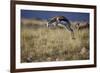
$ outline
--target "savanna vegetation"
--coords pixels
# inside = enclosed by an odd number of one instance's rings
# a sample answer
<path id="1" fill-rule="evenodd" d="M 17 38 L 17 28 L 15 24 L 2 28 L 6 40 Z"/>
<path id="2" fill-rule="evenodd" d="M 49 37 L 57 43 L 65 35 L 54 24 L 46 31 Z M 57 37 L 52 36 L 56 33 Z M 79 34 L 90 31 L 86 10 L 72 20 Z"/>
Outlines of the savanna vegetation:
<path id="1" fill-rule="evenodd" d="M 36 21 L 35 19 L 33 20 L 29 20 L 30 23 L 27 22 L 27 24 L 22 22 L 21 25 L 21 62 L 39 62 L 56 61 L 60 61 L 77 60 L 84 60 L 89 59 L 89 29 L 87 28 L 80 30 L 79 31 L 73 27 L 74 28 L 75 38 L 76 39 L 72 39 L 71 35 L 69 31 L 62 27 L 47 28 L 45 24 L 47 22 L 42 20 Z"/>

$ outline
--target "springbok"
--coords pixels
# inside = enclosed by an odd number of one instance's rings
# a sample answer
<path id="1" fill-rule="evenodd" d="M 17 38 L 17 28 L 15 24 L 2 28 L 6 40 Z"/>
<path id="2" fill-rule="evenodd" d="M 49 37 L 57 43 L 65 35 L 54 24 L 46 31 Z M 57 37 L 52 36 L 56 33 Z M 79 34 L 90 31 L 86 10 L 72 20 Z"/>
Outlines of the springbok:
<path id="1" fill-rule="evenodd" d="M 56 16 L 52 18 L 47 22 L 47 27 L 51 26 L 52 25 L 58 26 L 58 24 L 65 25 L 63 26 L 71 32 L 72 39 L 75 39 L 74 34 L 74 32 L 72 28 L 71 27 L 71 23 L 70 22 L 66 17 L 62 16 Z M 54 25 L 54 23 L 55 23 L 55 24 Z"/>
<path id="2" fill-rule="evenodd" d="M 84 28 L 89 28 L 89 23 L 85 22 L 87 23 L 84 23 L 80 24 L 82 23 L 77 23 L 75 26 L 77 30 L 86 29 Z"/>

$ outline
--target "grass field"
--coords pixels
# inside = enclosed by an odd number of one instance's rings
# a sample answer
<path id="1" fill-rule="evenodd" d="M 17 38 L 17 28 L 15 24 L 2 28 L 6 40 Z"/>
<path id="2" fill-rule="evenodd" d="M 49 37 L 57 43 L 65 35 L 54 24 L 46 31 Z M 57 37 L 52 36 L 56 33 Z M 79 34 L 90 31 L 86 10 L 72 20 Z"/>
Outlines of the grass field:
<path id="1" fill-rule="evenodd" d="M 40 62 L 55 61 L 59 61 L 76 60 L 84 60 L 89 59 L 89 29 L 85 29 L 77 31 L 77 30 L 74 31 L 75 35 L 75 39 L 72 39 L 71 36 L 70 32 L 64 28 L 48 28 L 44 25 L 41 25 L 45 23 L 39 24 L 42 22 L 36 23 L 37 22 L 33 23 L 29 25 L 31 26 L 26 26 L 30 24 L 26 23 L 28 24 L 21 24 L 21 62 Z M 41 27 L 42 26 L 44 27 Z"/>

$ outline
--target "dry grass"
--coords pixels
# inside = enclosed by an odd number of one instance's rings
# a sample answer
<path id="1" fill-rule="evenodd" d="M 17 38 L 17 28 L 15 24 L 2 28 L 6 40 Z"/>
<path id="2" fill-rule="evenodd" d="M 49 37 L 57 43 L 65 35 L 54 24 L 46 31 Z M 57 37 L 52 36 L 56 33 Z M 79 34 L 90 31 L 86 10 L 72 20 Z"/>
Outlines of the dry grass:
<path id="1" fill-rule="evenodd" d="M 69 31 L 65 30 L 65 28 L 52 28 L 42 27 L 34 28 L 34 24 L 30 27 L 26 27 L 22 26 L 21 29 L 21 62 L 36 62 L 53 61 L 57 61 L 74 60 L 82 60 L 89 59 L 89 29 L 85 29 L 78 31 L 76 29 L 75 34 L 75 38 L 77 39 L 72 39 Z"/>

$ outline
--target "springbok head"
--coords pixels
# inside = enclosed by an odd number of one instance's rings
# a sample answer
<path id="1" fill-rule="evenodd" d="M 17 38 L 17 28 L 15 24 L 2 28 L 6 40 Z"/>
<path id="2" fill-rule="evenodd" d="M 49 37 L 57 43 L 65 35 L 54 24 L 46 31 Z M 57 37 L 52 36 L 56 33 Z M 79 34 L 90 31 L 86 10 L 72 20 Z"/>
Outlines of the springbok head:
<path id="1" fill-rule="evenodd" d="M 47 24 L 47 27 L 55 27 L 57 23 L 56 22 L 52 22 L 51 24 L 51 22 L 47 22 L 46 26 Z"/>

